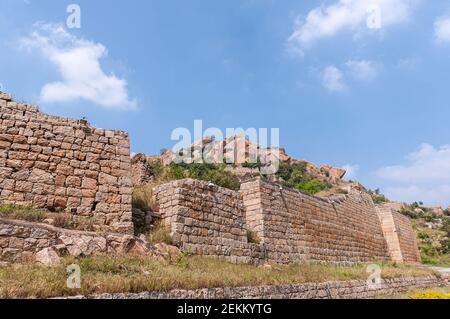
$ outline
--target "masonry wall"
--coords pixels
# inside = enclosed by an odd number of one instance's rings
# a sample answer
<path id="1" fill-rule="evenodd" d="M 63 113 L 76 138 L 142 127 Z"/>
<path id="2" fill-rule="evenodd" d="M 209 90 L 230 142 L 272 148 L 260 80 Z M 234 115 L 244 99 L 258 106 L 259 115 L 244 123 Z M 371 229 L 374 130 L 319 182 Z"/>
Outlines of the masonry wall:
<path id="1" fill-rule="evenodd" d="M 212 288 L 192 290 L 181 290 L 179 289 L 166 292 L 149 292 L 125 294 L 124 293 L 114 294 L 106 294 L 77 297 L 81 299 L 237 299 L 348 299 L 368 299 L 383 296 L 393 296 L 404 293 L 408 293 L 413 289 L 422 290 L 436 287 L 446 283 L 442 279 L 434 276 L 429 276 L 425 277 L 417 277 L 382 279 L 381 285 L 371 290 L 365 281 L 359 280 L 318 283 L 294 284 L 273 286 Z"/>
<path id="2" fill-rule="evenodd" d="M 344 264 L 385 260 L 392 260 L 389 251 L 375 207 L 370 197 L 357 191 L 331 199 L 324 199 L 306 195 L 294 190 L 284 189 L 258 178 L 242 184 L 240 193 L 214 186 L 210 186 L 204 182 L 192 180 L 175 181 L 160 187 L 156 190 L 156 197 L 159 203 L 161 216 L 170 229 L 175 243 L 185 250 L 196 254 L 218 256 L 234 261 L 260 263 L 287 263 L 309 261 Z M 257 234 L 260 244 L 249 244 L 246 234 L 248 230 Z"/>
<path id="3" fill-rule="evenodd" d="M 370 196 L 353 190 L 349 194 L 331 199 L 324 199 L 303 194 L 295 190 L 289 189 L 282 189 L 279 185 L 271 184 L 260 179 L 256 179 L 243 186 L 244 203 L 249 203 L 249 196 L 254 198 L 250 210 L 248 227 L 255 228 L 266 247 L 267 253 L 266 257 L 268 261 L 287 263 L 305 260 L 341 264 L 373 261 L 378 260 L 389 260 L 390 257 L 379 219 Z M 258 215 L 256 225 L 251 216 Z"/>
<path id="4" fill-rule="evenodd" d="M 133 233 L 131 208 L 131 199 L 132 191 L 130 155 L 128 133 L 121 131 L 104 130 L 90 127 L 86 121 L 52 116 L 39 112 L 35 106 L 17 103 L 4 93 L 0 93 L 0 204 L 31 205 L 38 208 L 44 208 L 56 211 L 67 210 L 75 214 L 93 218 L 98 230 L 125 233 Z"/>
<path id="5" fill-rule="evenodd" d="M 408 263 L 420 263 L 421 259 L 418 247 L 417 241 L 417 237 L 413 229 L 411 222 L 408 217 L 405 216 L 396 211 L 392 211 L 394 221 L 397 231 L 397 235 L 399 239 L 400 248 L 402 253 L 403 262 Z"/>
<path id="6" fill-rule="evenodd" d="M 376 208 L 381 224 L 382 230 L 384 234 L 387 244 L 390 255 L 392 260 L 396 262 L 403 262 L 403 256 L 398 235 L 396 227 L 393 216 L 393 212 L 391 208 L 386 206 L 378 205 L 377 204 Z"/>
<path id="7" fill-rule="evenodd" d="M 161 186 L 154 192 L 160 207 L 160 213 L 165 224 L 170 228 L 173 241 L 183 250 L 197 255 L 218 256 L 233 262 L 252 263 L 259 263 L 263 258 L 263 250 L 260 245 L 248 243 L 246 227 L 245 210 L 240 193 L 216 186 L 210 186 L 206 183 L 198 180 L 187 179 L 169 183 Z"/>
<path id="8" fill-rule="evenodd" d="M 420 255 L 417 243 L 417 239 L 410 220 L 409 218 L 392 209 L 390 205 L 377 205 L 376 210 L 379 216 L 391 256 L 392 260 L 399 262 L 410 263 L 420 263 L 421 261 Z"/>

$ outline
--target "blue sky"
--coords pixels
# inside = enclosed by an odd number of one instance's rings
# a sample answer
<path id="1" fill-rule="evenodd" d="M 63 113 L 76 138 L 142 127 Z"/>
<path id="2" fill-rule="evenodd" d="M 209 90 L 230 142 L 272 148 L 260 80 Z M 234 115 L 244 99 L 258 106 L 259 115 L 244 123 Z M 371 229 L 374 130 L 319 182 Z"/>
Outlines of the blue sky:
<path id="1" fill-rule="evenodd" d="M 66 7 L 75 1 L 33 0 L 0 0 L 0 82 L 4 89 L 24 101 L 38 103 L 42 111 L 76 118 L 85 117 L 94 125 L 106 128 L 122 129 L 130 132 L 133 151 L 154 154 L 174 144 L 170 139 L 172 130 L 178 127 L 193 129 L 194 119 L 202 119 L 205 127 L 280 128 L 280 143 L 293 157 L 350 168 L 351 177 L 372 188 L 379 187 L 395 200 L 422 200 L 429 204 L 450 205 L 449 87 L 450 76 L 450 2 L 442 0 L 372 0 L 376 10 L 361 0 L 305 1 L 238 0 L 216 1 L 192 1 L 104 0 L 76 1 L 81 9 L 81 29 L 68 29 Z M 375 26 L 366 21 L 374 17 Z"/>

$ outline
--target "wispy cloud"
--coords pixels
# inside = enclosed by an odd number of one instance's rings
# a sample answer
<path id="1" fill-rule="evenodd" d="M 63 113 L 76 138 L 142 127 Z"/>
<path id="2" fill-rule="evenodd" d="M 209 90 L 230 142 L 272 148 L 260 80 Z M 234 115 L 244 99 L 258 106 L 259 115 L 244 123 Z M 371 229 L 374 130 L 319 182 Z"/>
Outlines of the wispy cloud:
<path id="1" fill-rule="evenodd" d="M 384 167 L 378 170 L 377 175 L 392 184 L 386 188 L 386 193 L 396 199 L 407 201 L 414 201 L 421 200 L 433 204 L 444 204 L 448 205 L 450 201 L 450 145 L 446 145 L 436 148 L 429 144 L 422 144 L 418 150 L 408 155 L 406 164 Z"/>
<path id="2" fill-rule="evenodd" d="M 304 19 L 297 17 L 293 32 L 288 41 L 297 47 L 297 52 L 301 54 L 309 47 L 317 41 L 326 38 L 334 36 L 343 31 L 349 31 L 356 34 L 367 28 L 367 21 L 370 16 L 370 12 L 371 8 L 377 8 L 380 15 L 380 28 L 386 28 L 407 21 L 411 14 L 418 0 L 374 0 L 370 1 L 352 0 L 340 0 L 333 4 L 328 6 L 323 5 L 315 8 L 308 13 Z"/>
<path id="3" fill-rule="evenodd" d="M 127 81 L 112 74 L 107 74 L 101 67 L 100 60 L 108 55 L 108 51 L 104 45 L 76 37 L 70 33 L 62 26 L 51 24 L 39 23 L 34 25 L 34 29 L 27 37 L 23 37 L 19 41 L 21 48 L 31 51 L 38 50 L 44 58 L 53 63 L 61 75 L 62 81 L 45 84 L 41 91 L 40 97 L 43 102 L 51 103 L 72 101 L 78 99 L 82 99 L 106 108 L 128 110 L 136 108 L 137 104 L 135 100 L 130 100 L 127 89 Z"/>
<path id="4" fill-rule="evenodd" d="M 435 38 L 438 42 L 443 43 L 450 43 L 450 16 L 446 16 L 448 17 L 441 17 L 436 20 L 434 25 L 435 29 Z"/>
<path id="5" fill-rule="evenodd" d="M 341 70 L 336 67 L 332 65 L 326 67 L 323 71 L 321 75 L 322 84 L 328 91 L 333 92 L 343 92 L 347 90 L 347 86 L 344 81 L 344 76 Z"/>
<path id="6" fill-rule="evenodd" d="M 351 60 L 346 63 L 346 65 L 349 70 L 352 77 L 358 80 L 367 81 L 373 80 L 378 74 L 381 67 L 379 63 L 371 61 L 365 60 Z"/>

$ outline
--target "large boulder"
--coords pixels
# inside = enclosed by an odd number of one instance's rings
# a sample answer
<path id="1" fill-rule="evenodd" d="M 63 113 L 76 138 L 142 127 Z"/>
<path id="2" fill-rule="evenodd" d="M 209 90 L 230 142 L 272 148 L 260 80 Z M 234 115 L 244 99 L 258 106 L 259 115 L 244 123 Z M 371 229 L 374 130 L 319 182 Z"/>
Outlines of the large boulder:
<path id="1" fill-rule="evenodd" d="M 345 176 L 346 172 L 347 171 L 341 168 L 337 168 L 329 165 L 322 165 L 320 168 L 321 173 L 325 175 L 332 183 L 338 182 Z"/>
<path id="2" fill-rule="evenodd" d="M 36 261 L 41 264 L 43 265 L 50 266 L 58 265 L 61 261 L 61 259 L 57 253 L 53 248 L 45 248 L 37 253 L 36 256 Z"/>

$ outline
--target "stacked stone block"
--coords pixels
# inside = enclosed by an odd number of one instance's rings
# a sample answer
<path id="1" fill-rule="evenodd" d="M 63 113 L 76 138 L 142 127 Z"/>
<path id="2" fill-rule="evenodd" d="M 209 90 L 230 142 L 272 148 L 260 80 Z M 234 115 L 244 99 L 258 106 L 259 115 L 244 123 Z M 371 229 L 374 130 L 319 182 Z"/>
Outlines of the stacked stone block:
<path id="1" fill-rule="evenodd" d="M 240 192 L 224 189 L 201 181 L 189 180 L 176 181 L 160 186 L 156 191 L 156 198 L 159 202 L 161 215 L 166 225 L 170 227 L 175 243 L 185 250 L 195 254 L 225 257 L 233 261 L 260 263 L 286 263 L 312 261 L 337 264 L 341 265 L 389 260 L 397 261 L 393 256 L 393 246 L 388 244 L 389 239 L 383 231 L 386 225 L 380 220 L 370 195 L 352 189 L 349 194 L 330 198 L 321 198 L 308 195 L 257 178 L 242 184 Z M 410 223 L 398 214 L 390 215 L 398 230 L 398 250 L 407 257 L 400 260 L 408 263 L 418 257 L 418 250 L 414 243 L 414 234 Z M 246 234 L 247 230 L 254 232 L 260 240 L 259 244 L 249 243 Z"/>
<path id="2" fill-rule="evenodd" d="M 170 227 L 172 237 L 175 244 L 181 247 L 184 251 L 199 255 L 222 257 L 232 262 L 257 263 L 262 259 L 261 253 L 262 249 L 259 245 L 248 243 L 245 216 L 245 210 L 240 193 L 227 189 L 215 186 L 198 180 L 186 179 L 163 185 L 154 191 L 158 201 L 162 218 L 165 224 Z"/>
<path id="3" fill-rule="evenodd" d="M 74 214 L 93 218 L 99 230 L 104 230 L 123 233 L 133 233 L 133 227 L 131 216 L 131 198 L 133 189 L 131 179 L 130 148 L 127 132 L 98 129 L 90 127 L 86 121 L 52 116 L 39 112 L 37 107 L 15 102 L 6 93 L 0 93 L 0 202 L 4 204 L 27 205 L 57 211 L 65 210 Z"/>
<path id="4" fill-rule="evenodd" d="M 416 234 L 413 229 L 412 224 L 409 218 L 399 213 L 400 212 L 393 211 L 392 213 L 395 225 L 396 225 L 397 233 L 399 240 L 400 247 L 402 254 L 403 262 L 408 263 L 420 263 L 421 259 L 418 247 Z"/>
<path id="5" fill-rule="evenodd" d="M 256 191 L 261 193 L 261 204 L 264 233 L 261 240 L 266 244 L 267 258 L 270 262 L 278 262 L 287 263 L 304 260 L 341 264 L 367 262 L 378 260 L 386 260 L 390 258 L 380 223 L 370 196 L 353 190 L 348 195 L 326 199 L 307 195 L 291 189 L 284 189 L 278 185 L 272 184 L 258 178 L 257 180 L 252 182 Z"/>

